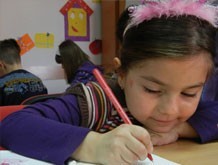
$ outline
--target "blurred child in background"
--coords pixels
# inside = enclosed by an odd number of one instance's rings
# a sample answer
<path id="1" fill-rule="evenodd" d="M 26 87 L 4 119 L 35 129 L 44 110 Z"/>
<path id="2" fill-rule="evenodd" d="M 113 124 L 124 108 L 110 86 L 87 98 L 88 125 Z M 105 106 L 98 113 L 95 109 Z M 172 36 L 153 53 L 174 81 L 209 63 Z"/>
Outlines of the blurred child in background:
<path id="1" fill-rule="evenodd" d="M 96 66 L 92 61 L 91 63 L 89 56 L 73 41 L 68 39 L 68 40 L 63 41 L 59 46 L 59 52 L 60 53 L 56 54 L 55 59 L 58 64 L 61 64 L 64 70 L 67 82 L 67 83 L 72 85 L 78 83 L 83 82 L 81 83 L 86 83 L 90 81 L 97 81 L 92 73 L 92 70 L 95 68 L 99 68 L 100 70 L 100 67 Z"/>
<path id="2" fill-rule="evenodd" d="M 30 97 L 37 95 L 43 94 L 47 94 L 47 89 L 40 78 L 33 74 L 22 68 L 20 53 L 20 48 L 16 40 L 12 39 L 6 39 L 1 41 L 0 42 L 0 106 L 11 105 L 15 105 L 19 104 L 24 100 Z"/>

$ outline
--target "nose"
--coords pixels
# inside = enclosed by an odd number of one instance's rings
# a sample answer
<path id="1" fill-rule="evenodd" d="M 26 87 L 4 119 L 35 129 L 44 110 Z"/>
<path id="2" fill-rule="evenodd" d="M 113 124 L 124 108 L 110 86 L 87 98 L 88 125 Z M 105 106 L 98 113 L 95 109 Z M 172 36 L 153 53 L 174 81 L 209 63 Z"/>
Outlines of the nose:
<path id="1" fill-rule="evenodd" d="M 166 96 L 162 98 L 158 107 L 159 114 L 160 113 L 164 115 L 174 115 L 178 113 L 179 111 L 179 102 L 177 97 L 175 96 Z"/>

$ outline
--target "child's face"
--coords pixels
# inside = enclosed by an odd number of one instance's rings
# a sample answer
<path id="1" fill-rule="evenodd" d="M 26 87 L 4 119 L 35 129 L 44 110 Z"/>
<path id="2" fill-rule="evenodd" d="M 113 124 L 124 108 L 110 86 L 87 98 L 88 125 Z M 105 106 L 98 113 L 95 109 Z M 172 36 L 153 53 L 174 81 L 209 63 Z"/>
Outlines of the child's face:
<path id="1" fill-rule="evenodd" d="M 122 76 L 119 76 L 119 82 L 120 86 L 124 89 L 127 105 L 128 108 L 132 115 L 147 128 L 157 132 L 167 132 L 179 123 L 187 120 L 195 111 L 200 99 L 203 86 L 205 82 L 208 72 L 208 61 L 205 57 L 201 56 L 197 56 L 187 59 L 180 60 L 164 59 L 152 59 L 144 61 L 129 70 L 128 73 Z"/>

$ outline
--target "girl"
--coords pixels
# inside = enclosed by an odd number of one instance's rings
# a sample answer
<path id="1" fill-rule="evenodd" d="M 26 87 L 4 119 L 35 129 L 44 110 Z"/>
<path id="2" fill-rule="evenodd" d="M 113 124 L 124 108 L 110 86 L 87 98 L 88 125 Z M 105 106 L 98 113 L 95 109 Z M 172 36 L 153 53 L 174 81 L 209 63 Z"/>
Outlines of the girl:
<path id="1" fill-rule="evenodd" d="M 68 39 L 68 40 L 63 41 L 59 46 L 59 52 L 60 53 L 56 54 L 55 59 L 58 64 L 61 64 L 65 72 L 66 78 L 67 83 L 72 85 L 77 83 L 79 82 L 86 83 L 89 81 L 97 81 L 92 73 L 92 71 L 94 68 L 98 68 L 102 70 L 100 67 L 98 67 L 90 61 L 89 56 L 74 42 Z"/>
<path id="2" fill-rule="evenodd" d="M 198 138 L 204 143 L 218 138 L 217 119 L 218 121 L 218 102 L 199 102 L 203 86 L 213 69 L 213 60 L 215 52 L 215 43 L 216 23 L 215 8 L 209 5 L 190 0 L 170 0 L 156 3 L 148 3 L 127 9 L 130 15 L 124 22 L 128 23 L 123 28 L 121 52 L 119 58 L 115 58 L 117 70 L 117 83 L 109 82 L 112 88 L 132 121 L 133 125 L 124 124 L 98 84 L 94 82 L 90 82 L 85 85 L 81 83 L 67 90 L 66 95 L 57 99 L 29 106 L 18 112 L 14 113 L 3 120 L 1 127 L 1 146 L 23 155 L 50 162 L 58 165 L 63 164 L 70 158 L 81 161 L 102 164 L 132 164 L 139 160 L 144 160 L 153 149 L 153 145 L 161 145 L 173 142 L 180 138 Z"/>

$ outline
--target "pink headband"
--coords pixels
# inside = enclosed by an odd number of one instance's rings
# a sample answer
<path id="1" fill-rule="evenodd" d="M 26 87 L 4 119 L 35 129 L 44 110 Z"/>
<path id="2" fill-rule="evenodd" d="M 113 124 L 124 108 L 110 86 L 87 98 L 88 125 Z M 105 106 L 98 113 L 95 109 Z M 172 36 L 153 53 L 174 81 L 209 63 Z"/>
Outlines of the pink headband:
<path id="1" fill-rule="evenodd" d="M 153 18 L 159 18 L 164 15 L 168 16 L 167 17 L 183 15 L 191 15 L 207 21 L 215 27 L 217 28 L 218 26 L 218 8 L 214 6 L 204 2 L 203 0 L 199 1 L 193 0 L 160 0 L 160 2 L 150 0 L 141 5 L 136 6 L 132 6 L 128 9 L 130 13 L 130 19 L 129 23 L 124 31 L 123 35 L 125 35 L 126 31 L 131 28 L 131 27 L 136 26 L 145 20 L 150 20 Z"/>

